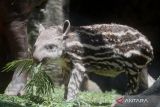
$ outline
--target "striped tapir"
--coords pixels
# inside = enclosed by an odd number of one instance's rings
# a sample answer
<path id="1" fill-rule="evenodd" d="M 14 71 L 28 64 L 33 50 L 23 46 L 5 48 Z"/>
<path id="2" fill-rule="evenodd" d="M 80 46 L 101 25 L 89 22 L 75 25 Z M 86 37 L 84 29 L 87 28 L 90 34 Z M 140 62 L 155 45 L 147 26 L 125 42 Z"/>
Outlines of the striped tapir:
<path id="1" fill-rule="evenodd" d="M 84 79 L 89 72 L 93 72 L 100 75 L 110 76 L 114 77 L 123 72 L 125 72 L 128 78 L 127 89 L 127 94 L 132 94 L 136 93 L 139 87 L 140 78 L 140 74 L 148 65 L 152 61 L 153 57 L 153 49 L 150 42 L 145 36 L 138 31 L 130 27 L 124 25 L 114 24 L 98 24 L 86 26 L 82 26 L 76 27 L 70 26 L 70 21 L 66 20 L 63 27 L 61 26 L 53 26 L 46 29 L 41 26 L 39 38 L 38 37 L 34 46 L 33 58 L 39 62 L 44 62 L 48 60 L 48 59 L 52 59 L 54 63 L 59 65 L 63 69 L 64 73 L 65 81 L 65 99 L 70 100 L 75 99 L 77 94 Z"/>

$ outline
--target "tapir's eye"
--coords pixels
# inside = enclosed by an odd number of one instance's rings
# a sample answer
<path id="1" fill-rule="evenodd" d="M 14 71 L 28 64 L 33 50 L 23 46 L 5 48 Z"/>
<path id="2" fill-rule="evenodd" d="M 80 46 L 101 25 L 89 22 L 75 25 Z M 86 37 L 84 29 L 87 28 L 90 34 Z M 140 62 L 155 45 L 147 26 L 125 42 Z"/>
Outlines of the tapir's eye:
<path id="1" fill-rule="evenodd" d="M 57 48 L 57 46 L 53 44 L 48 44 L 50 45 L 46 45 L 46 49 L 51 50 L 55 50 L 53 49 Z"/>

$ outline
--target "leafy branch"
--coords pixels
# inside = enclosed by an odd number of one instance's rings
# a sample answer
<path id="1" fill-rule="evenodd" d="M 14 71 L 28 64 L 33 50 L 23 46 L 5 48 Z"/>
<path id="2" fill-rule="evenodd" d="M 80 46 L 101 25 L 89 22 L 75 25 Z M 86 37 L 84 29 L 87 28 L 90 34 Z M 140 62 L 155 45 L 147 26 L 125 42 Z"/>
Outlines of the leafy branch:
<path id="1" fill-rule="evenodd" d="M 30 79 L 27 83 L 26 88 L 25 86 L 26 92 L 26 93 L 37 96 L 39 96 L 44 97 L 42 96 L 48 97 L 52 97 L 53 92 L 54 88 L 54 85 L 52 81 L 48 75 L 46 73 L 41 63 L 39 64 L 35 64 L 33 60 L 31 59 L 20 59 L 22 60 L 17 60 L 10 62 L 4 67 L 3 72 L 5 71 L 9 72 L 7 71 L 17 71 L 21 73 L 25 71 L 25 72 L 27 71 L 30 77 Z"/>

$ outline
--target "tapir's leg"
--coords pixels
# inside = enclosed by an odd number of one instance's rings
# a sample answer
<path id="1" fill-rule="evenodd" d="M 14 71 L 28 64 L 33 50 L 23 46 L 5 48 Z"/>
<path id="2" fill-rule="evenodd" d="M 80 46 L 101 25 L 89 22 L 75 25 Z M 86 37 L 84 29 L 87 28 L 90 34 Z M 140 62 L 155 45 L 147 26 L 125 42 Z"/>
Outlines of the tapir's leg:
<path id="1" fill-rule="evenodd" d="M 136 94 L 139 88 L 139 82 L 140 84 L 139 78 L 140 74 L 139 70 L 131 70 L 131 69 L 127 71 L 126 74 L 128 77 L 127 89 L 127 93 L 125 94 L 133 95 L 131 94 Z"/>
<path id="2" fill-rule="evenodd" d="M 24 72 L 20 74 L 20 72 L 19 71 L 15 71 L 11 81 L 7 88 L 6 87 L 5 94 L 10 95 L 22 95 L 26 92 L 25 91 L 24 89 L 27 82 L 27 78 L 28 76 L 27 72 L 23 71 Z"/>
<path id="3" fill-rule="evenodd" d="M 67 93 L 67 101 L 73 100 L 77 97 L 76 96 L 80 89 L 80 87 L 83 81 L 85 72 L 85 69 L 81 64 L 77 63 L 75 64 L 74 65 L 72 72 L 71 70 L 70 79 L 68 85 L 68 90 L 65 91 L 68 91 L 64 93 Z"/>
<path id="4" fill-rule="evenodd" d="M 26 25 L 26 20 L 22 20 L 24 21 L 14 21 L 12 22 L 8 25 L 9 29 L 8 33 L 6 38 L 8 39 L 9 46 L 12 54 L 15 59 L 20 59 L 27 58 L 28 56 L 28 42 L 26 28 L 27 28 Z M 5 94 L 10 95 L 16 95 L 21 94 L 21 92 L 24 88 L 25 84 L 26 86 L 27 78 L 27 72 L 23 71 L 21 74 L 20 71 L 15 71 L 13 76 L 12 80 L 8 86 L 5 91 Z"/>
<path id="5" fill-rule="evenodd" d="M 129 94 L 136 94 L 137 93 L 136 90 L 137 92 L 140 86 L 141 86 L 142 89 L 145 90 L 149 88 L 151 85 L 152 87 L 152 85 L 155 81 L 148 73 L 147 68 L 145 68 L 141 69 L 137 70 L 139 71 L 135 70 L 129 70 L 127 74 L 128 76 L 128 87 L 130 91 L 129 90 Z"/>
<path id="6" fill-rule="evenodd" d="M 98 92 L 102 92 L 102 90 L 100 88 L 97 84 L 97 83 L 92 80 L 87 76 L 90 74 L 85 74 L 84 77 L 83 82 L 80 89 L 81 91 L 85 91 Z"/>
<path id="7" fill-rule="evenodd" d="M 151 76 L 148 72 L 147 66 L 145 69 L 144 67 L 140 73 L 140 85 L 145 89 L 146 89 L 152 86 L 155 81 L 155 79 L 151 77 Z"/>

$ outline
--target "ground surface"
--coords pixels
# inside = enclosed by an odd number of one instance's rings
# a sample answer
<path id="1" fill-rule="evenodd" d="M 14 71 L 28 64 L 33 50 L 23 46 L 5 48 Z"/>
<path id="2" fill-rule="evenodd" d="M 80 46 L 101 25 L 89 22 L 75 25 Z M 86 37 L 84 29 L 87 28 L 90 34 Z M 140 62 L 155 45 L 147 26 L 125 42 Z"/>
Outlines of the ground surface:
<path id="1" fill-rule="evenodd" d="M 63 94 L 64 92 L 62 88 L 55 88 L 55 92 L 53 93 L 52 98 L 44 97 L 43 98 L 38 96 L 29 95 L 21 96 L 12 96 L 0 95 L 0 107 L 74 107 L 72 106 L 76 105 L 76 107 L 110 107 L 111 104 L 115 98 L 117 98 L 118 95 L 114 92 L 116 91 L 102 93 L 88 92 L 81 92 L 79 95 L 79 96 L 75 102 L 65 102 L 63 98 Z"/>

